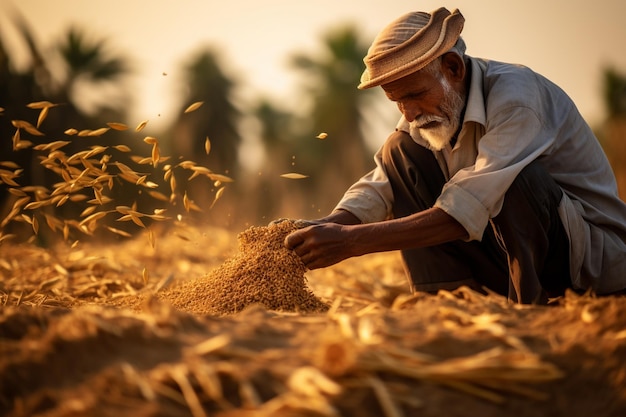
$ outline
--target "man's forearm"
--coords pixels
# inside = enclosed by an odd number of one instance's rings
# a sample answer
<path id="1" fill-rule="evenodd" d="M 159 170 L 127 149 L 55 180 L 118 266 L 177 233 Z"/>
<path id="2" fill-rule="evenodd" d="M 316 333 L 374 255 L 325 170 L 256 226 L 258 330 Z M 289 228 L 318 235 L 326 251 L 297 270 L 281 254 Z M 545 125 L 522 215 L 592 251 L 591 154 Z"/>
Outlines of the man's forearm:
<path id="1" fill-rule="evenodd" d="M 430 246 L 468 237 L 467 232 L 456 220 L 439 208 L 432 208 L 406 217 L 374 223 L 360 224 L 354 215 L 346 211 L 337 211 L 323 219 L 316 220 L 313 224 L 295 231 L 285 238 L 285 246 L 295 251 L 309 269 L 326 267 L 351 257 L 364 255 L 369 253 L 409 249 Z"/>
<path id="2" fill-rule="evenodd" d="M 353 229 L 348 233 L 349 241 L 345 244 L 354 245 L 358 255 L 369 253 L 396 250 L 401 250 L 432 246 L 456 240 L 468 238 L 467 232 L 461 224 L 441 209 L 437 208 L 433 208 L 405 217 L 376 223 L 348 226 Z"/>

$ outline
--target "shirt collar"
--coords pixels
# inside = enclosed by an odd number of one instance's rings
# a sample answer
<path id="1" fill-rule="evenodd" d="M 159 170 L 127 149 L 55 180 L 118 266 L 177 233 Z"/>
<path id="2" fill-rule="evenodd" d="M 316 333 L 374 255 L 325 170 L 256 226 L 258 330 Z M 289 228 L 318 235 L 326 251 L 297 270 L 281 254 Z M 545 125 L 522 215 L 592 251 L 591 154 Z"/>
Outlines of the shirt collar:
<path id="1" fill-rule="evenodd" d="M 485 126 L 486 122 L 485 100 L 484 95 L 483 76 L 485 68 L 485 62 L 476 58 L 468 57 L 471 67 L 471 75 L 469 91 L 463 124 L 470 122 L 475 122 Z"/>

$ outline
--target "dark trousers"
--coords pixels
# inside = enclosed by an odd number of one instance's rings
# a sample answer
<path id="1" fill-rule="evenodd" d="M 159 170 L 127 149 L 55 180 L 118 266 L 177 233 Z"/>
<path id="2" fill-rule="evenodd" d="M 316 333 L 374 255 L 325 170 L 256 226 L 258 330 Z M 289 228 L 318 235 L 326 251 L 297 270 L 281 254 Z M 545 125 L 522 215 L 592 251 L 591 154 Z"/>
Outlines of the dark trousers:
<path id="1" fill-rule="evenodd" d="M 455 241 L 435 246 L 401 251 L 406 271 L 414 290 L 432 292 L 441 289 L 453 289 L 464 284 L 478 290 L 484 287 L 508 297 L 511 301 L 523 303 L 545 303 L 549 297 L 562 295 L 565 289 L 571 286 L 569 270 L 569 241 L 558 214 L 558 207 L 563 194 L 561 189 L 543 167 L 539 161 L 535 161 L 522 170 L 505 195 L 503 206 L 499 214 L 491 220 L 491 227 L 487 227 L 481 241 Z M 386 142 L 383 148 L 383 164 L 390 179 L 394 195 L 393 214 L 397 219 L 432 207 L 441 192 L 446 180 L 432 152 L 417 144 L 405 132 L 395 132 Z"/>

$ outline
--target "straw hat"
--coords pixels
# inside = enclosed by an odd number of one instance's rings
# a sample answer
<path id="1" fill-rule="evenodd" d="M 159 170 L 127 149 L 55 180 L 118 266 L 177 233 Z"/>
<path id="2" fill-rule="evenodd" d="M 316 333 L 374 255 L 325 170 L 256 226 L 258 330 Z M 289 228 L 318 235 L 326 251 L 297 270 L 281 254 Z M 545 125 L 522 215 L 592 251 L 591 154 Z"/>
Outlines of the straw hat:
<path id="1" fill-rule="evenodd" d="M 402 16 L 390 24 L 379 33 L 372 43 L 364 60 L 366 68 L 361 77 L 361 81 L 357 88 L 364 89 L 394 81 L 421 69 L 454 47 L 459 39 L 465 20 L 461 13 L 456 8 L 451 14 L 447 9 L 442 7 L 430 13 L 420 12 L 412 12 Z M 464 42 L 461 50 L 457 52 L 464 53 Z"/>

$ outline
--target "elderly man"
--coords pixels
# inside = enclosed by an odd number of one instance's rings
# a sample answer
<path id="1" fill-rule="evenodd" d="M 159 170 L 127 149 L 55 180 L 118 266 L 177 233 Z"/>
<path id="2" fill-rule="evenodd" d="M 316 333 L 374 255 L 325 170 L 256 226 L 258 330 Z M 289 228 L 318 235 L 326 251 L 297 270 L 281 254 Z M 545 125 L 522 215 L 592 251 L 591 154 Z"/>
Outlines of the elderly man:
<path id="1" fill-rule="evenodd" d="M 441 8 L 429 13 L 408 13 L 388 25 L 376 37 L 364 59 L 366 67 L 358 89 L 381 86 L 389 99 L 396 103 L 402 115 L 399 124 L 375 156 L 376 168 L 349 188 L 333 212 L 321 220 L 304 221 L 306 226 L 287 236 L 285 246 L 294 249 L 309 269 L 329 266 L 347 258 L 381 251 L 400 250 L 411 285 L 417 291 L 433 291 L 467 285 L 478 289 L 486 287 L 521 303 L 539 303 L 563 294 L 566 288 L 606 295 L 626 289 L 626 205 L 618 198 L 615 177 L 599 143 L 571 100 L 559 87 L 526 67 L 466 56 L 461 33 L 465 21 L 460 12 Z"/>

